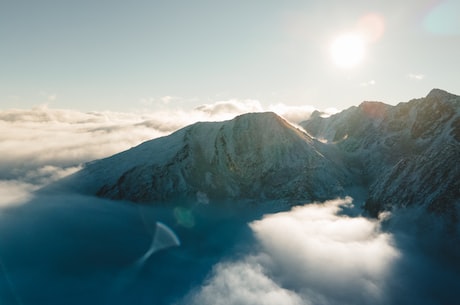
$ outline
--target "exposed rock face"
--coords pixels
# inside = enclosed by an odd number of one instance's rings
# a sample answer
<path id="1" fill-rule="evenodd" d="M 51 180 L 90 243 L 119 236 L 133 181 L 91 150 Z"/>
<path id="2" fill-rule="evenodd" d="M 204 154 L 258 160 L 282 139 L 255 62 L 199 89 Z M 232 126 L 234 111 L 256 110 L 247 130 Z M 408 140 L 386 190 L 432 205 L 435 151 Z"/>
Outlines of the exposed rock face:
<path id="1" fill-rule="evenodd" d="M 114 199 L 125 199 L 138 202 L 158 202 L 183 197 L 205 196 L 211 199 L 284 199 L 292 201 L 301 200 L 320 200 L 343 195 L 343 186 L 350 182 L 351 175 L 340 162 L 334 147 L 330 147 L 312 138 L 273 113 L 254 113 L 240 116 L 225 122 L 196 123 L 169 136 L 144 143 L 127 151 L 87 165 L 83 170 L 69 180 L 81 190 Z"/>
<path id="2" fill-rule="evenodd" d="M 381 211 L 404 206 L 418 206 L 429 211 L 446 215 L 456 222 L 459 214 L 460 196 L 460 97 L 435 88 L 427 97 L 392 106 L 377 102 L 366 102 L 324 119 L 317 111 L 310 119 L 301 123 L 306 133 L 294 127 L 274 113 L 256 113 L 241 115 L 230 121 L 199 123 L 184 128 L 166 137 L 151 140 L 129 150 L 105 159 L 92 162 L 79 172 L 61 182 L 61 186 L 67 186 L 82 192 L 114 199 L 123 199 L 139 202 L 159 202 L 179 198 L 195 198 L 199 200 L 228 199 L 265 199 L 284 200 L 293 204 L 313 200 L 322 200 L 346 195 L 347 187 L 359 186 L 368 189 L 368 196 L 365 207 L 370 214 L 376 216 Z"/>
<path id="3" fill-rule="evenodd" d="M 425 98 L 417 99 L 393 107 L 379 103 L 364 103 L 357 107 L 353 107 L 329 118 L 315 117 L 300 124 L 313 136 L 325 138 L 340 148 L 344 157 L 354 161 L 362 166 L 362 172 L 369 183 L 369 197 L 366 203 L 366 209 L 373 215 L 377 215 L 380 211 L 402 206 L 419 205 L 431 211 L 444 214 L 456 220 L 460 203 L 460 143 L 459 139 L 460 109 L 460 97 L 434 88 Z"/>

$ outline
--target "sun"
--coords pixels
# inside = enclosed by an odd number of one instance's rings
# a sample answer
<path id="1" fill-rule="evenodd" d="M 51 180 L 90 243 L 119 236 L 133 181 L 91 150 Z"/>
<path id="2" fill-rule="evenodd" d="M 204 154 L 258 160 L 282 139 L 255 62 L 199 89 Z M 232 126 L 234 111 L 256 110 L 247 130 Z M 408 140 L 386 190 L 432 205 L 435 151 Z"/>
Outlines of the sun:
<path id="1" fill-rule="evenodd" d="M 334 39 L 330 47 L 330 53 L 332 57 L 333 62 L 339 67 L 344 68 L 352 68 L 356 66 L 361 63 L 364 57 L 365 53 L 365 42 L 364 38 L 357 34 L 351 33 L 347 33 L 339 36 Z"/>

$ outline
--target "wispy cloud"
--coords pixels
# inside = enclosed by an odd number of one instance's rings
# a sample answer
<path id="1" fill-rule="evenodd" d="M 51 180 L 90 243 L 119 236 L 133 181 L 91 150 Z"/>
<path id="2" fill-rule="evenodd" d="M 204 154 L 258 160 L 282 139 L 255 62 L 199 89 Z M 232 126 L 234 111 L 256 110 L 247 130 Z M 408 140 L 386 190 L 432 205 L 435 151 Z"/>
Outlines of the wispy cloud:
<path id="1" fill-rule="evenodd" d="M 220 101 L 210 104 L 204 104 L 199 106 L 195 108 L 196 111 L 201 112 L 208 114 L 212 116 L 231 115 L 235 115 L 250 112 L 259 112 L 263 111 L 263 108 L 258 100 L 244 100 L 230 99 L 232 100 Z"/>
<path id="2" fill-rule="evenodd" d="M 166 133 L 143 125 L 137 125 L 148 120 L 148 115 L 106 112 L 86 113 L 71 110 L 51 109 L 46 106 L 42 106 L 32 109 L 17 109 L 0 111 L 0 128 L 5 131 L 0 134 L 2 162 L 0 164 L 0 179 L 14 179 L 27 176 L 30 171 L 35 171 L 46 166 L 53 166 L 61 168 L 74 167 L 81 163 L 108 156 L 136 145 L 143 141 L 163 135 Z"/>
<path id="3" fill-rule="evenodd" d="M 294 106 L 280 103 L 276 104 L 271 104 L 265 107 L 257 100 L 241 100 L 231 99 L 233 100 L 221 101 L 211 104 L 205 104 L 195 108 L 196 111 L 206 113 L 214 117 L 219 117 L 223 119 L 228 119 L 236 115 L 251 112 L 256 112 L 271 111 L 276 113 L 292 123 L 298 123 L 309 118 L 312 112 L 316 110 L 313 106 L 307 105 L 300 105 Z"/>
<path id="4" fill-rule="evenodd" d="M 166 135 L 178 129 L 198 121 L 217 121 L 230 119 L 240 114 L 251 112 L 274 111 L 293 122 L 298 122 L 309 117 L 314 108 L 309 106 L 288 106 L 281 104 L 271 105 L 265 108 L 256 100 L 241 100 L 234 99 L 205 104 L 188 111 L 178 109 L 172 110 L 132 112 L 130 113 L 103 111 L 99 112 L 82 112 L 74 110 L 58 109 L 51 108 L 46 104 L 30 109 L 9 109 L 0 111 L 0 128 L 4 131 L 0 135 L 2 161 L 0 165 L 0 179 L 23 179 L 45 168 L 56 167 L 65 171 L 86 162 L 105 157 L 130 148 L 147 140 Z M 170 96 L 162 97 L 162 102 L 170 103 L 176 99 Z M 35 179 L 32 183 L 44 184 L 46 179 Z M 27 183 L 31 183 L 31 179 L 27 179 Z M 55 176 L 50 175 L 50 179 Z"/>
<path id="5" fill-rule="evenodd" d="M 214 269 L 213 276 L 208 283 L 203 286 L 200 291 L 194 294 L 191 300 L 187 299 L 183 304 L 218 305 L 253 304 L 276 305 L 280 304 L 293 305 L 298 305 L 305 304 L 299 296 L 293 291 L 285 289 L 268 277 L 256 258 L 247 258 L 246 260 L 229 263 L 218 264 Z"/>
<path id="6" fill-rule="evenodd" d="M 35 190 L 37 187 L 31 184 L 16 180 L 0 180 L 0 208 L 11 206 L 18 204 L 22 204 L 28 201 L 31 197 L 31 192 Z"/>
<path id="7" fill-rule="evenodd" d="M 406 76 L 410 79 L 419 81 L 424 79 L 425 77 L 425 75 L 424 74 L 410 73 Z"/>
<path id="8" fill-rule="evenodd" d="M 58 95 L 55 93 L 50 93 L 45 91 L 41 91 L 39 94 L 41 97 L 45 98 L 48 102 L 52 102 L 56 100 L 57 100 Z"/>
<path id="9" fill-rule="evenodd" d="M 313 106 L 306 105 L 300 106 L 292 106 L 283 104 L 279 104 L 269 105 L 268 109 L 282 116 L 289 121 L 293 123 L 299 123 L 304 120 L 308 119 L 312 113 L 316 110 Z"/>
<path id="10" fill-rule="evenodd" d="M 139 99 L 139 103 L 144 106 L 149 106 L 147 107 L 162 105 L 168 105 L 174 102 L 175 101 L 180 101 L 181 99 L 182 98 L 166 95 L 168 96 L 157 97 L 159 98 L 151 97 L 143 97 Z"/>
<path id="11" fill-rule="evenodd" d="M 368 80 L 370 81 L 361 82 L 359 85 L 362 87 L 374 86 L 376 83 L 376 81 L 374 80 Z"/>

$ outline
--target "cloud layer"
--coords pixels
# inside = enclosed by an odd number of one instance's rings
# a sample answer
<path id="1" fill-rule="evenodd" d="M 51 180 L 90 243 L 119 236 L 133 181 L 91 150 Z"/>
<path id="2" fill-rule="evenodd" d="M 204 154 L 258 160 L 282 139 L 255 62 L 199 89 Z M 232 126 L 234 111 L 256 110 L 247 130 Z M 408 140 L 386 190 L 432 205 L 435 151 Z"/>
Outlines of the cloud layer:
<path id="1" fill-rule="evenodd" d="M 185 304 L 303 304 L 335 305 L 342 304 L 417 304 L 421 305 L 454 304 L 460 297 L 458 287 L 460 270 L 458 240 L 452 240 L 448 230 L 428 216 L 424 219 L 411 208 L 383 220 L 344 216 L 352 199 L 310 204 L 282 212 L 287 207 L 264 202 L 254 205 L 210 202 L 205 197 L 198 203 L 171 202 L 165 207 L 151 207 L 70 194 L 50 195 L 33 193 L 36 189 L 78 170 L 82 163 L 113 154 L 152 138 L 165 135 L 193 122 L 228 119 L 243 112 L 273 110 L 295 122 L 309 115 L 311 108 L 274 105 L 265 110 L 257 101 L 224 101 L 213 104 L 203 105 L 192 111 L 173 111 L 149 113 L 82 112 L 41 107 L 27 110 L 0 110 L 0 153 L 2 157 L 0 164 L 0 303 L 11 304 Z M 180 246 L 152 253 L 148 252 L 155 240 L 152 229 L 158 221 L 171 228 L 180 240 Z M 143 256 L 142 266 L 132 267 Z"/>
<path id="2" fill-rule="evenodd" d="M 66 194 L 56 195 L 30 194 L 27 187 L 18 189 L 19 196 L 13 199 L 26 204 L 0 208 L 0 302 L 7 304 L 95 304 L 286 304 L 290 305 L 311 304 L 327 305 L 350 304 L 420 304 L 424 305 L 453 304 L 460 296 L 457 289 L 460 271 L 458 260 L 447 255 L 439 240 L 448 245 L 445 232 L 439 231 L 425 234 L 420 238 L 414 234 L 413 210 L 397 219 L 391 233 L 381 229 L 381 221 L 346 216 L 350 199 L 308 204 L 282 212 L 274 212 L 263 216 L 261 212 L 281 208 L 275 204 L 263 202 L 256 206 L 218 203 L 202 204 L 169 203 L 167 207 L 140 206 L 85 196 Z M 159 222 L 164 223 L 180 240 L 180 246 L 150 252 L 155 241 L 154 226 Z M 177 220 L 174 210 L 178 207 L 187 212 L 195 221 L 186 225 Z"/>
<path id="3" fill-rule="evenodd" d="M 269 215 L 260 220 L 252 222 L 250 226 L 256 237 L 260 248 L 253 254 L 235 262 L 226 262 L 219 264 L 214 268 L 212 277 L 185 303 L 202 304 L 357 304 L 385 304 L 385 284 L 390 276 L 393 265 L 401 255 L 394 246 L 391 235 L 380 231 L 379 222 L 360 217 L 352 218 L 338 215 L 342 206 L 351 203 L 350 199 L 330 201 L 323 204 L 310 204 L 295 208 L 290 211 Z"/>
<path id="4" fill-rule="evenodd" d="M 314 109 L 310 107 L 291 107 L 280 105 L 270 106 L 265 110 L 257 100 L 229 100 L 199 106 L 190 111 L 176 110 L 150 112 L 146 111 L 136 113 L 102 112 L 81 112 L 73 110 L 52 109 L 45 106 L 41 106 L 31 109 L 16 109 L 0 110 L 0 128 L 4 131 L 0 135 L 0 154 L 3 158 L 0 162 L 0 180 L 17 181 L 19 187 L 19 183 L 27 183 L 41 186 L 76 170 L 84 163 L 97 159 L 103 158 L 127 149 L 148 140 L 169 134 L 178 129 L 199 121 L 215 121 L 226 120 L 247 112 L 275 111 L 289 119 L 296 122 L 306 119 Z"/>

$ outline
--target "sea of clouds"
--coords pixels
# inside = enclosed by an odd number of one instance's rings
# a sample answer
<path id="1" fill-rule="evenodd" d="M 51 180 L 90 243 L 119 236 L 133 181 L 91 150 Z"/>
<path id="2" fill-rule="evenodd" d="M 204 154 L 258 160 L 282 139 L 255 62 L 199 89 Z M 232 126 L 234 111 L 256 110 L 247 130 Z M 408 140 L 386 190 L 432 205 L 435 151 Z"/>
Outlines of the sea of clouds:
<path id="1" fill-rule="evenodd" d="M 309 107 L 291 107 L 277 105 L 265 110 L 257 101 L 227 101 L 200 106 L 192 111 L 145 112 L 139 113 L 85 112 L 39 107 L 32 109 L 13 109 L 0 111 L 0 209 L 0 304 L 300 304 L 456 304 L 460 296 L 460 268 L 458 252 L 451 250 L 453 241 L 436 219 L 427 218 L 421 230 L 415 225 L 421 214 L 414 210 L 384 214 L 379 220 L 359 216 L 350 217 L 347 211 L 360 204 L 348 198 L 293 207 L 271 202 L 248 205 L 232 202 L 171 202 L 164 206 L 144 206 L 69 193 L 49 194 L 34 191 L 78 170 L 87 162 L 117 153 L 150 139 L 166 135 L 193 122 L 230 119 L 236 115 L 250 111 L 274 110 L 295 123 L 307 118 L 313 109 Z M 179 242 L 169 243 L 167 234 L 158 239 L 158 223 L 164 224 Z M 156 239 L 169 246 L 151 251 Z"/>

